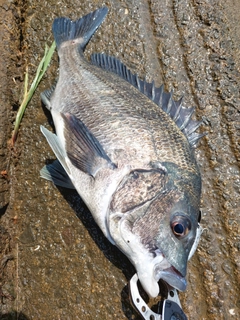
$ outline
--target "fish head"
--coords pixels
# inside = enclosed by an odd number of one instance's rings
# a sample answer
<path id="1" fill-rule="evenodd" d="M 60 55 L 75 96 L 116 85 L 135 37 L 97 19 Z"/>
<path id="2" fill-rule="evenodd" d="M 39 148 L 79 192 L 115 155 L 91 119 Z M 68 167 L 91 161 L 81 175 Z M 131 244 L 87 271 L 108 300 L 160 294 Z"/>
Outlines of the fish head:
<path id="1" fill-rule="evenodd" d="M 173 165 L 166 164 L 165 170 L 158 170 L 140 171 L 131 173 L 127 179 L 123 182 L 114 195 L 111 205 L 112 212 L 109 216 L 110 233 L 119 249 L 123 251 L 135 267 L 140 281 L 144 289 L 149 296 L 156 297 L 159 292 L 158 280 L 162 279 L 170 285 L 181 291 L 185 290 L 187 285 L 186 278 L 188 258 L 192 247 L 197 236 L 201 182 L 198 170 L 195 172 L 184 171 Z M 135 174 L 137 182 L 133 180 Z"/>

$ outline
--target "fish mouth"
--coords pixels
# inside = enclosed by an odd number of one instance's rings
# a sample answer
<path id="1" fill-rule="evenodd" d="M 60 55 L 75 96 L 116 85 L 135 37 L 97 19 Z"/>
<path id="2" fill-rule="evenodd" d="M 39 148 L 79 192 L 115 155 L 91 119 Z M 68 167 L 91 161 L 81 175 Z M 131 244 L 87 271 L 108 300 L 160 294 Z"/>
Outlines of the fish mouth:
<path id="1" fill-rule="evenodd" d="M 175 288 L 180 291 L 185 291 L 186 289 L 187 283 L 186 278 L 182 276 L 180 272 L 172 266 L 168 267 L 170 268 L 163 269 L 161 268 L 161 264 L 154 266 L 154 277 L 157 282 L 161 279 L 168 283 L 171 286 Z"/>
<path id="2" fill-rule="evenodd" d="M 161 279 L 167 283 L 172 287 L 180 291 L 186 291 L 187 282 L 184 276 L 175 268 L 170 264 L 163 254 L 158 253 L 156 257 L 152 259 L 145 259 L 145 264 L 139 263 L 135 264 L 138 276 L 144 290 L 149 296 L 154 298 L 158 296 L 159 292 L 159 280 Z"/>

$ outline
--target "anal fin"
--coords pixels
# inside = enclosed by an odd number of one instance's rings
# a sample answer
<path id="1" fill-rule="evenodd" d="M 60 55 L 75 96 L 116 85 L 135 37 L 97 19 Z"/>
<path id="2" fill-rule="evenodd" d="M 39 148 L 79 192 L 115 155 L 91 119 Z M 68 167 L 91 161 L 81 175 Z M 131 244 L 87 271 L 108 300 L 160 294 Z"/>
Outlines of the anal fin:
<path id="1" fill-rule="evenodd" d="M 68 174 L 70 174 L 68 167 L 65 160 L 66 156 L 66 153 L 61 144 L 57 136 L 42 126 L 40 126 L 41 131 L 47 140 L 54 153 L 64 169 L 67 173 Z"/>
<path id="2" fill-rule="evenodd" d="M 55 185 L 71 189 L 75 189 L 68 175 L 58 160 L 56 160 L 51 164 L 49 164 L 43 167 L 40 171 L 40 176 L 45 179 L 53 182 Z"/>
<path id="3" fill-rule="evenodd" d="M 116 169 L 116 165 L 112 162 L 105 152 L 103 148 L 99 142 L 96 138 L 85 125 L 81 120 L 77 118 L 73 115 L 69 113 L 61 114 L 64 121 L 64 133 L 66 153 L 72 164 L 80 170 L 94 177 L 99 169 L 104 168 Z"/>

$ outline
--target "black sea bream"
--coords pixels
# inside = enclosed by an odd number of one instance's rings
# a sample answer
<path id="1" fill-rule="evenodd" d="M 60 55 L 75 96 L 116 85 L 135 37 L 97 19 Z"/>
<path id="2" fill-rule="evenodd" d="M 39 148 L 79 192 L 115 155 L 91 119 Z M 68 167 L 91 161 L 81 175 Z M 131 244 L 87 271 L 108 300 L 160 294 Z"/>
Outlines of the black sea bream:
<path id="1" fill-rule="evenodd" d="M 190 119 L 194 109 L 182 107 L 182 100 L 174 101 L 171 94 L 163 92 L 163 86 L 157 89 L 154 84 L 140 80 L 137 75 L 133 75 L 119 60 L 104 54 L 93 54 L 90 64 L 84 57 L 83 52 L 86 45 L 107 14 L 107 8 L 103 7 L 74 22 L 64 17 L 55 19 L 52 27 L 60 61 L 59 77 L 56 85 L 42 94 L 42 100 L 51 112 L 57 134 L 52 133 L 42 126 L 41 130 L 58 159 L 54 163 L 43 168 L 40 175 L 60 186 L 74 187 L 85 202 L 105 236 L 127 256 L 134 266 L 142 286 L 150 296 L 155 297 L 159 294 L 158 280 L 162 279 L 172 286 L 182 291 L 186 288 L 186 268 L 191 249 L 198 241 L 198 224 L 201 187 L 201 179 L 198 167 L 194 157 L 193 148 L 197 141 L 202 135 L 195 132 L 201 123 Z"/>

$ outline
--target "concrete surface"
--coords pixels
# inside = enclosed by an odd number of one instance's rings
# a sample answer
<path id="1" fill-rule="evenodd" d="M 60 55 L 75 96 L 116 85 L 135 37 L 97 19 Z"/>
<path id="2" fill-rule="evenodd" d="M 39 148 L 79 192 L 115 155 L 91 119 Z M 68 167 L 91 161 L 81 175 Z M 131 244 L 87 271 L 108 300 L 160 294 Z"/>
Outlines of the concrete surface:
<path id="1" fill-rule="evenodd" d="M 57 55 L 55 55 L 47 74 L 43 79 L 27 110 L 22 122 L 17 142 L 12 149 L 9 144 L 17 109 L 22 97 L 24 73 L 28 65 L 31 80 L 43 55 L 45 43 L 52 44 L 51 24 L 54 18 L 63 15 L 75 19 L 103 5 L 107 5 L 110 11 L 106 19 L 90 42 L 86 50 L 87 57 L 93 52 L 104 52 L 118 57 L 134 72 L 159 84 L 164 83 L 168 90 L 173 89 L 176 99 L 183 95 L 186 106 L 196 105 L 196 118 L 203 118 L 208 135 L 202 140 L 196 154 L 201 169 L 203 181 L 202 210 L 202 226 L 206 228 L 195 256 L 189 263 L 187 292 L 180 294 L 182 305 L 189 319 L 217 320 L 240 319 L 240 232 L 239 228 L 240 180 L 239 172 L 240 150 L 240 102 L 239 98 L 240 44 L 240 2 L 216 0 L 146 0 L 72 1 L 0 0 L 0 36 L 1 40 L 0 71 L 0 168 L 1 172 L 0 187 L 0 319 L 140 319 L 129 303 L 127 283 L 134 273 L 134 269 L 125 257 L 105 239 L 77 194 L 56 187 L 39 177 L 39 171 L 43 165 L 55 157 L 38 129 L 41 124 L 50 127 L 51 121 L 39 98 L 40 92 L 49 87 L 57 75 Z"/>

